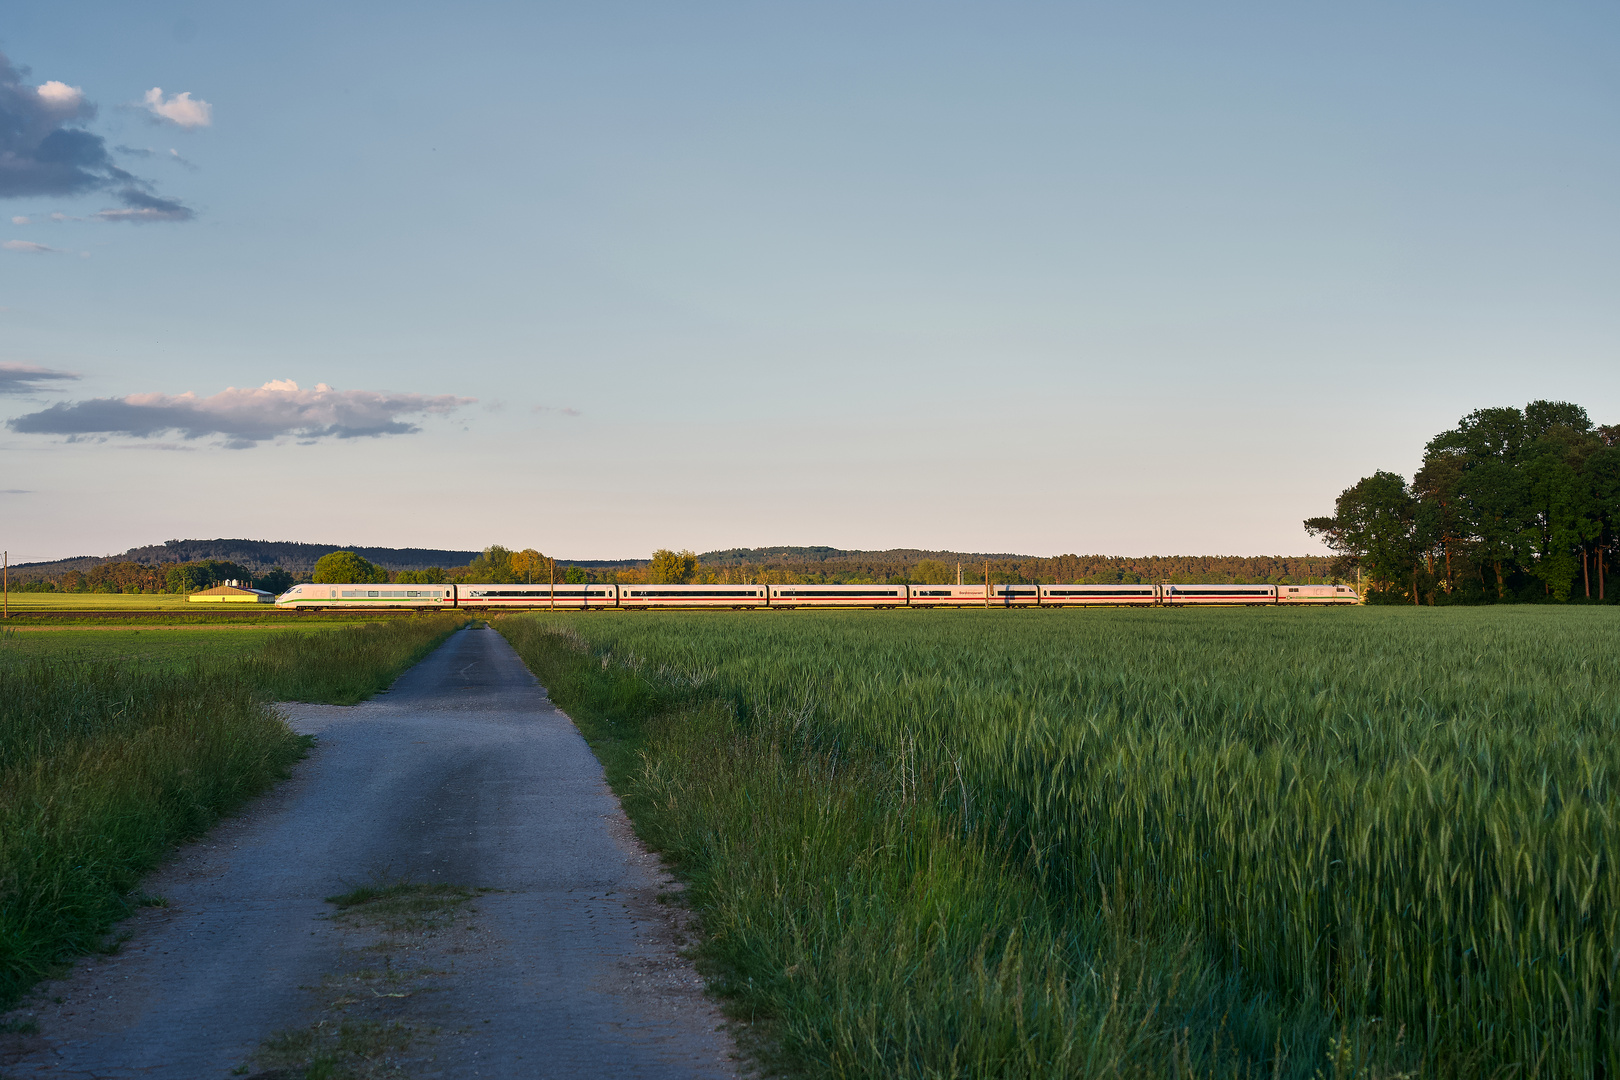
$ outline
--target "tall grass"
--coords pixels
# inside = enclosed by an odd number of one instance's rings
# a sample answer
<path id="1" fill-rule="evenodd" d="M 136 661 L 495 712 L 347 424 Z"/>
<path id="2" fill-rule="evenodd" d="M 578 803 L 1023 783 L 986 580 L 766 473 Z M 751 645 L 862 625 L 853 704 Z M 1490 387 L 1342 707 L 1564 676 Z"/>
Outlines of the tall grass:
<path id="1" fill-rule="evenodd" d="M 643 824 L 686 865 L 738 1005 L 776 1018 L 787 1054 L 811 1071 L 834 1075 L 1089 1075 L 1188 1068 L 1229 1073 L 1612 1076 L 1620 1064 L 1608 998 L 1620 954 L 1613 812 L 1620 713 L 1620 621 L 1604 611 L 1487 611 L 826 613 L 507 620 L 500 625 L 534 663 L 555 666 L 553 696 L 587 714 Z"/>
<path id="2" fill-rule="evenodd" d="M 302 742 L 242 682 L 227 671 L 199 667 L 188 673 L 146 672 L 109 665 L 35 662 L 0 667 L 0 1007 L 67 957 L 94 947 L 112 922 L 128 912 L 126 894 L 173 843 L 206 828 L 223 813 L 270 784 L 302 753 Z"/>
<path id="3" fill-rule="evenodd" d="M 114 920 L 128 913 L 133 885 L 176 843 L 199 832 L 286 773 L 307 745 L 267 705 L 274 698 L 347 703 L 384 686 L 466 620 L 448 617 L 272 638 L 255 656 L 198 663 L 186 669 L 65 659 L 0 661 L 0 1008 L 65 959 L 96 946 Z"/>
<path id="4" fill-rule="evenodd" d="M 247 658 L 241 665 L 242 674 L 271 700 L 316 701 L 342 705 L 354 704 L 385 689 L 404 671 L 439 646 L 449 634 L 469 623 L 465 615 L 446 613 L 304 633 L 290 632 L 269 638 L 258 655 Z"/>

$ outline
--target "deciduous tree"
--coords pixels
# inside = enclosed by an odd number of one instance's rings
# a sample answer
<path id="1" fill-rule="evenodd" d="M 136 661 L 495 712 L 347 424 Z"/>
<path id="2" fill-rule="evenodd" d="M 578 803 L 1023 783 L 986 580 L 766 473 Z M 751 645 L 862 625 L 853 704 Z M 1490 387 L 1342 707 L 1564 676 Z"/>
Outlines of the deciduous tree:
<path id="1" fill-rule="evenodd" d="M 1343 491 L 1336 501 L 1335 514 L 1330 518 L 1313 518 L 1304 522 L 1307 532 L 1321 536 L 1330 549 L 1355 561 L 1379 592 L 1405 590 L 1410 582 L 1410 597 L 1415 604 L 1421 599 L 1417 579 L 1417 549 L 1415 525 L 1417 503 L 1402 476 L 1381 470 Z"/>
<path id="2" fill-rule="evenodd" d="M 651 563 L 647 569 L 647 582 L 657 584 L 676 584 L 691 583 L 697 575 L 698 563 L 696 554 L 688 550 L 683 550 L 678 552 L 665 549 L 659 549 L 653 553 Z"/>
<path id="3" fill-rule="evenodd" d="M 937 560 L 925 559 L 919 561 L 908 576 L 915 584 L 942 585 L 955 583 L 955 572 L 945 564 Z"/>
<path id="4" fill-rule="evenodd" d="M 362 584 L 387 582 L 387 570 L 350 551 L 333 551 L 317 560 L 312 577 L 313 582 L 321 584 Z"/>
<path id="5" fill-rule="evenodd" d="M 549 568 L 547 558 L 534 548 L 528 548 L 510 555 L 511 572 L 526 583 L 531 583 L 537 580 L 544 581 L 548 580 Z"/>

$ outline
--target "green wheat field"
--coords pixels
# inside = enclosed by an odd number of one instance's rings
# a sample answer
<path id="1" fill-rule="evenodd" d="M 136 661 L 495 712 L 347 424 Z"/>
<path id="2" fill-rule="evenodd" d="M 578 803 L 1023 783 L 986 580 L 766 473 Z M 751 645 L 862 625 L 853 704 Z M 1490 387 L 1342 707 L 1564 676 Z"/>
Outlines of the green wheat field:
<path id="1" fill-rule="evenodd" d="M 1620 764 L 1620 616 L 1606 609 L 1470 609 L 697 613 L 505 617 L 497 625 L 587 732 L 644 835 L 678 861 L 710 938 L 702 954 L 734 1010 L 766 1032 L 784 1067 L 827 1076 L 1313 1076 L 1584 1077 L 1620 1075 L 1620 1038 L 1610 999 L 1620 957 L 1620 832 L 1613 809 Z"/>

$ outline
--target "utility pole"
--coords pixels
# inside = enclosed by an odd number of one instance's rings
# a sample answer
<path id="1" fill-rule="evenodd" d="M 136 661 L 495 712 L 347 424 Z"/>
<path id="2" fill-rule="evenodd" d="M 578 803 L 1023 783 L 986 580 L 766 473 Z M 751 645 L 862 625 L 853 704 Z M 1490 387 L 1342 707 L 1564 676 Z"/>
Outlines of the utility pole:
<path id="1" fill-rule="evenodd" d="M 984 603 L 987 610 L 990 606 L 991 593 L 990 590 L 990 565 L 987 559 L 985 563 L 985 582 Z"/>
<path id="2" fill-rule="evenodd" d="M 550 583 L 550 587 L 548 591 L 550 609 L 554 610 L 555 606 L 555 559 L 548 559 Z"/>
<path id="3" fill-rule="evenodd" d="M 9 620 L 9 551 L 5 550 L 3 557 L 3 572 L 4 618 Z"/>

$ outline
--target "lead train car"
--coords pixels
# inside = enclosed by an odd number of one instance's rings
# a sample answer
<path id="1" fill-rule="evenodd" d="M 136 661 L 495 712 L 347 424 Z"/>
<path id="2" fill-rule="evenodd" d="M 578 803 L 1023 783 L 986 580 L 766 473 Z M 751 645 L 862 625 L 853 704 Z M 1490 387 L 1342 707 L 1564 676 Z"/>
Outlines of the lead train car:
<path id="1" fill-rule="evenodd" d="M 385 585 L 302 585 L 295 586 L 277 598 L 277 606 L 296 610 L 365 609 L 576 610 L 679 608 L 755 609 L 832 608 L 1036 607 L 1051 608 L 1080 606 L 1327 605 L 1357 604 L 1360 599 L 1352 587 L 1341 585 L 1000 585 L 982 586 L 880 585 L 651 585 L 576 584 L 544 585 L 469 584 L 408 587 Z"/>
<path id="2" fill-rule="evenodd" d="M 456 606 L 455 586 L 447 584 L 411 587 L 385 584 L 299 584 L 280 595 L 276 601 L 278 607 L 318 610 L 324 608 L 443 608 Z"/>

